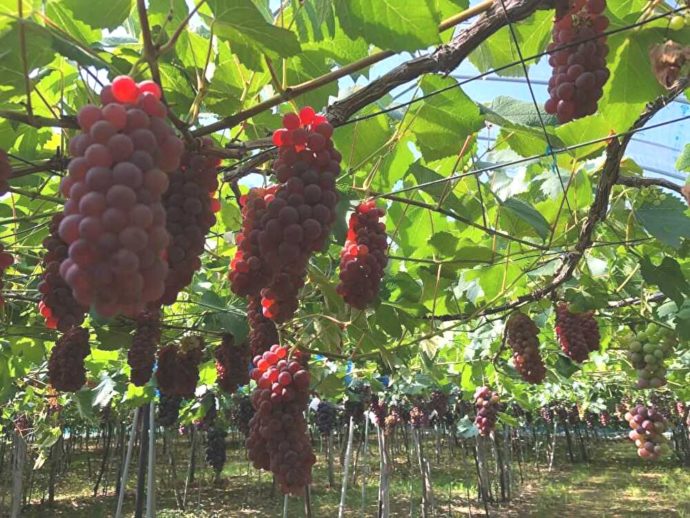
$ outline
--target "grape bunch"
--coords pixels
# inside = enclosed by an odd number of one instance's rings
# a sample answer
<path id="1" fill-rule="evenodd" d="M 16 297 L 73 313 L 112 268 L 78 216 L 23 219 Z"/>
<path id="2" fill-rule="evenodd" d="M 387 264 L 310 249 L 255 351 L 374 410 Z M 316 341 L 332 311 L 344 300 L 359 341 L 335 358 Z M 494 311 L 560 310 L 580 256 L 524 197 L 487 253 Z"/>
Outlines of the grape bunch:
<path id="1" fill-rule="evenodd" d="M 128 352 L 128 363 L 131 369 L 130 374 L 130 379 L 133 384 L 137 386 L 144 386 L 150 379 L 153 371 L 156 349 L 161 337 L 160 310 L 152 310 L 140 314 L 136 319 L 136 326 L 131 346 Z"/>
<path id="2" fill-rule="evenodd" d="M 475 420 L 475 425 L 479 431 L 480 435 L 487 436 L 494 430 L 497 420 L 499 398 L 498 394 L 490 390 L 487 386 L 482 387 L 478 387 L 474 395 L 475 405 L 477 413 Z"/>
<path id="3" fill-rule="evenodd" d="M 548 405 L 545 405 L 540 408 L 539 412 L 541 417 L 547 425 L 552 423 L 554 418 L 554 412 L 552 407 Z"/>
<path id="4" fill-rule="evenodd" d="M 387 262 L 387 237 L 385 224 L 378 220 L 385 215 L 384 210 L 377 208 L 374 200 L 368 200 L 358 205 L 354 213 L 350 216 L 346 241 L 341 253 L 339 283 L 336 290 L 348 304 L 358 309 L 363 309 L 377 297 Z"/>
<path id="5" fill-rule="evenodd" d="M 449 399 L 447 394 L 440 390 L 435 390 L 431 392 L 428 408 L 431 413 L 431 420 L 435 422 L 441 420 L 449 416 Z"/>
<path id="6" fill-rule="evenodd" d="M 598 415 L 592 412 L 586 412 L 585 415 L 585 422 L 588 429 L 594 429 L 598 420 Z"/>
<path id="7" fill-rule="evenodd" d="M 166 109 L 160 100 L 161 89 L 150 80 L 137 84 L 128 76 L 119 76 L 101 92 L 102 107 L 87 105 L 80 109 L 77 118 L 82 133 L 71 139 L 69 147 L 72 158 L 60 188 L 67 200 L 64 207 L 64 216 L 58 228 L 60 238 L 69 245 L 68 256 L 60 265 L 60 273 L 70 287 L 76 300 L 106 318 L 121 314 L 134 317 L 163 295 L 168 268 L 164 253 L 169 243 L 165 210 L 161 202 L 169 183 L 167 174 L 178 168 L 183 148 L 183 142 L 176 137 L 165 119 Z"/>
<path id="8" fill-rule="evenodd" d="M 12 175 L 12 168 L 7 154 L 5 150 L 0 149 L 0 196 L 3 196 L 9 192 L 9 180 Z"/>
<path id="9" fill-rule="evenodd" d="M 369 386 L 359 382 L 350 387 L 347 392 L 346 398 L 344 402 L 344 412 L 343 417 L 345 422 L 348 424 L 351 416 L 355 422 L 361 422 L 364 417 L 364 411 L 371 401 L 371 390 Z"/>
<path id="10" fill-rule="evenodd" d="M 203 410 L 203 414 L 201 418 L 194 421 L 194 424 L 198 429 L 207 431 L 215 424 L 218 413 L 218 405 L 215 394 L 211 391 L 206 391 L 201 400 L 201 407 Z"/>
<path id="11" fill-rule="evenodd" d="M 170 241 L 166 252 L 169 269 L 165 281 L 165 291 L 160 300 L 160 304 L 169 305 L 174 303 L 180 291 L 190 284 L 194 274 L 201 266 L 200 256 L 203 252 L 207 234 L 216 221 L 214 214 L 220 210 L 220 202 L 214 197 L 218 188 L 217 169 L 221 162 L 216 158 L 186 152 L 182 157 L 180 167 L 168 175 L 169 186 L 163 197 L 162 202 L 167 218 L 166 228 L 170 236 Z M 211 140 L 204 140 L 204 146 L 208 148 L 212 146 Z"/>
<path id="12" fill-rule="evenodd" d="M 516 369 L 525 381 L 534 384 L 538 384 L 542 383 L 546 375 L 546 369 L 540 354 L 538 336 L 539 330 L 535 323 L 526 315 L 520 312 L 516 312 L 511 315 L 506 326 L 507 340 L 513 351 L 513 359 Z"/>
<path id="13" fill-rule="evenodd" d="M 182 398 L 179 396 L 171 396 L 161 393 L 159 402 L 157 424 L 164 427 L 172 427 L 177 423 L 182 402 Z"/>
<path id="14" fill-rule="evenodd" d="M 664 452 L 664 443 L 667 441 L 663 434 L 668 428 L 668 423 L 661 413 L 653 406 L 649 407 L 639 404 L 632 408 L 625 414 L 625 418 L 631 429 L 628 437 L 634 442 L 638 449 L 637 451 L 639 456 L 646 459 L 655 460 L 659 459 Z"/>
<path id="15" fill-rule="evenodd" d="M 245 395 L 235 398 L 235 404 L 232 408 L 231 414 L 233 422 L 237 425 L 238 429 L 247 437 L 249 433 L 250 427 L 249 425 L 251 420 L 255 413 L 250 397 Z"/>
<path id="16" fill-rule="evenodd" d="M 599 349 L 600 335 L 596 321 L 591 312 L 579 313 L 574 313 L 570 311 L 566 303 L 562 302 L 558 304 L 556 311 L 556 332 L 562 349 L 565 354 L 573 360 L 579 363 L 584 362 L 588 357 L 590 353 Z"/>
<path id="17" fill-rule="evenodd" d="M 226 393 L 231 394 L 235 392 L 238 387 L 245 385 L 249 382 L 249 349 L 246 343 L 235 345 L 233 336 L 230 334 L 224 334 L 220 345 L 215 352 L 215 363 L 217 375 L 217 383 Z"/>
<path id="18" fill-rule="evenodd" d="M 260 299 L 259 297 L 249 297 L 248 301 L 247 316 L 250 330 L 249 335 L 249 340 L 250 350 L 252 357 L 263 354 L 274 344 L 278 342 L 278 334 L 276 326 L 274 322 L 264 316 Z"/>
<path id="19" fill-rule="evenodd" d="M 380 398 L 374 398 L 371 402 L 369 408 L 370 412 L 372 416 L 372 420 L 377 427 L 381 427 L 383 425 L 387 411 L 387 406 L 384 400 Z"/>
<path id="20" fill-rule="evenodd" d="M 427 409 L 422 405 L 414 405 L 410 411 L 409 421 L 413 428 L 424 428 L 429 426 L 430 417 Z"/>
<path id="21" fill-rule="evenodd" d="M 599 422 L 602 427 L 607 427 L 610 425 L 611 421 L 611 415 L 609 411 L 605 410 L 603 410 L 599 415 Z"/>
<path id="22" fill-rule="evenodd" d="M 249 458 L 255 467 L 272 471 L 283 493 L 288 494 L 303 494 L 304 488 L 311 483 L 311 469 L 316 460 L 307 431 L 307 424 L 303 414 L 308 406 L 310 377 L 307 365 L 307 357 L 297 351 L 289 358 L 287 348 L 275 344 L 270 350 L 255 358 L 251 376 L 257 383 L 257 387 L 253 392 L 251 397 L 256 413 L 250 424 L 250 433 L 246 443 Z"/>
<path id="23" fill-rule="evenodd" d="M 49 235 L 43 241 L 43 245 L 46 251 L 42 259 L 43 272 L 37 289 L 41 295 L 41 299 L 39 303 L 39 312 L 44 317 L 46 326 L 50 329 L 56 329 L 65 332 L 74 326 L 79 326 L 84 322 L 85 314 L 88 308 L 76 301 L 69 286 L 60 275 L 60 265 L 68 256 L 68 248 L 66 243 L 59 237 L 58 228 L 64 216 L 58 213 L 53 216 L 49 229 Z"/>
<path id="24" fill-rule="evenodd" d="M 334 430 L 337 424 L 337 408 L 331 403 L 324 401 L 320 401 L 317 407 L 315 418 L 316 425 L 322 435 L 327 437 Z"/>
<path id="25" fill-rule="evenodd" d="M 5 270 L 11 266 L 14 262 L 14 259 L 12 255 L 4 249 L 4 245 L 0 242 L 0 307 L 4 306 L 4 299 L 2 296 L 2 290 L 4 286 L 3 278 Z"/>
<path id="26" fill-rule="evenodd" d="M 226 451 L 226 444 L 225 440 L 227 436 L 227 430 L 223 427 L 217 424 L 212 425 L 206 433 L 206 444 L 205 455 L 206 461 L 218 476 L 221 472 L 226 460 L 227 456 Z"/>
<path id="27" fill-rule="evenodd" d="M 549 62 L 552 68 L 552 74 L 548 86 L 549 99 L 545 103 L 545 111 L 556 116 L 559 123 L 564 123 L 596 113 L 599 99 L 603 96 L 603 88 L 610 75 L 606 62 L 609 49 L 603 34 L 610 22 L 604 13 L 606 6 L 606 0 L 560 0 L 552 32 L 553 40 L 546 50 L 550 53 Z"/>
<path id="28" fill-rule="evenodd" d="M 685 402 L 679 400 L 675 402 L 675 409 L 677 416 L 677 417 L 682 418 L 681 419 L 685 417 L 688 408 Z"/>
<path id="29" fill-rule="evenodd" d="M 156 372 L 156 378 L 160 391 L 170 396 L 176 395 L 182 397 L 193 397 L 199 378 L 199 364 L 203 356 L 203 350 L 204 344 L 202 339 L 198 337 L 184 337 L 179 344 L 169 344 L 161 348 L 158 352 L 158 366 Z"/>
<path id="30" fill-rule="evenodd" d="M 69 392 L 76 392 L 86 383 L 86 372 L 84 360 L 90 353 L 88 330 L 80 327 L 73 327 L 67 331 L 59 338 L 51 352 L 48 364 L 48 375 L 50 384 L 58 391 Z"/>
<path id="31" fill-rule="evenodd" d="M 667 384 L 665 362 L 673 353 L 676 340 L 671 330 L 661 327 L 654 323 L 649 323 L 645 329 L 638 331 L 634 336 L 631 332 L 623 336 L 621 340 L 623 345 L 627 348 L 627 356 L 633 366 L 637 371 L 637 388 L 641 389 L 662 387 Z"/>
<path id="32" fill-rule="evenodd" d="M 307 264 L 312 253 L 324 247 L 336 217 L 335 207 L 339 198 L 335 185 L 335 178 L 339 174 L 341 155 L 334 147 L 331 138 L 334 129 L 323 116 L 316 115 L 312 108 L 303 108 L 299 114 L 290 113 L 283 117 L 283 128 L 274 132 L 273 141 L 279 148 L 279 156 L 272 166 L 279 185 L 266 189 L 259 189 L 247 195 L 243 209 L 243 228 L 238 240 L 238 251 L 232 261 L 229 276 L 233 292 L 242 296 L 260 296 L 262 311 L 265 317 L 280 323 L 292 317 L 298 306 L 298 293 L 305 281 Z"/>
<path id="33" fill-rule="evenodd" d="M 390 406 L 389 412 L 384 421 L 384 434 L 390 435 L 395 429 L 399 425 L 403 422 L 403 418 L 401 414 L 400 410 L 398 406 Z"/>

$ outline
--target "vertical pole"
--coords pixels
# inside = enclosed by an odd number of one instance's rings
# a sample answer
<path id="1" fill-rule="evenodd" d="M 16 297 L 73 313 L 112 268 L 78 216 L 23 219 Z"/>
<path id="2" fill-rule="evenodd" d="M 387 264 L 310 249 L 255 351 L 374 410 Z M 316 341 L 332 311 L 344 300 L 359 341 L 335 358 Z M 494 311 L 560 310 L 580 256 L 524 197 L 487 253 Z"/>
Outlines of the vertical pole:
<path id="1" fill-rule="evenodd" d="M 343 477 L 341 491 L 341 497 L 338 516 L 340 518 L 344 517 L 345 506 L 350 462 L 351 462 L 353 437 L 354 423 L 353 416 L 351 416 L 349 423 L 348 439 L 345 456 L 344 464 Z"/>
<path id="2" fill-rule="evenodd" d="M 155 518 L 155 404 L 153 400 L 149 404 L 149 437 L 148 460 L 147 487 L 147 515 L 146 513 L 147 518 Z"/>
<path id="3" fill-rule="evenodd" d="M 115 518 L 121 518 L 127 479 L 135 439 L 139 412 L 136 408 L 133 413 L 132 429 L 131 430 L 124 464 L 120 484 L 117 508 Z"/>

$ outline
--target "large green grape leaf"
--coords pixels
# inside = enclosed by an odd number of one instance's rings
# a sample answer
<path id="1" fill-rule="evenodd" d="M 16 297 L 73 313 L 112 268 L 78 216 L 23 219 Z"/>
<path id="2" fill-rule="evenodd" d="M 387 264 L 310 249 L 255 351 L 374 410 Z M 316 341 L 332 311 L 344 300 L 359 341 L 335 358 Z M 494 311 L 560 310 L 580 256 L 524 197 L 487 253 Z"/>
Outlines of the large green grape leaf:
<path id="1" fill-rule="evenodd" d="M 677 249 L 681 247 L 681 238 L 690 239 L 690 217 L 685 213 L 687 206 L 675 197 L 668 196 L 661 201 L 653 203 L 646 202 L 634 211 L 637 219 L 648 232 L 665 244 Z"/>
<path id="2" fill-rule="evenodd" d="M 94 28 L 103 28 L 113 30 L 122 24 L 127 18 L 132 9 L 133 4 L 133 0 L 107 0 L 103 1 L 85 0 L 62 0 L 62 2 L 73 14 L 74 18 L 83 22 Z"/>
<path id="3" fill-rule="evenodd" d="M 440 38 L 438 32 L 438 20 L 433 0 L 378 0 L 374 2 L 370 0 L 336 0 L 336 13 L 345 32 L 352 38 L 363 37 L 370 43 L 382 48 L 397 51 L 409 51 L 425 48 L 431 45 L 440 43 Z"/>
<path id="4" fill-rule="evenodd" d="M 24 92 L 24 79 L 22 59 L 19 47 L 19 35 L 18 24 L 14 23 L 11 28 L 0 36 L 0 85 L 13 88 L 3 92 L 0 96 L 16 95 Z M 27 67 L 30 72 L 36 69 L 40 69 L 50 63 L 55 55 L 52 46 L 52 38 L 43 31 L 35 30 L 34 24 L 25 24 Z"/>
<path id="5" fill-rule="evenodd" d="M 686 296 L 690 295 L 690 285 L 684 275 L 678 262 L 673 258 L 666 256 L 658 266 L 654 265 L 648 257 L 644 257 L 640 260 L 641 274 L 646 282 L 652 284 L 657 285 L 661 291 L 681 307 Z"/>
<path id="6" fill-rule="evenodd" d="M 521 234 L 520 227 L 516 222 L 519 221 L 526 224 L 534 230 L 538 236 L 544 239 L 549 235 L 550 229 L 549 225 L 544 216 L 540 213 L 532 206 L 517 198 L 510 198 L 501 203 L 501 225 L 512 233 Z"/>
<path id="7" fill-rule="evenodd" d="M 640 17 L 642 13 L 643 8 L 649 3 L 648 0 L 616 0 L 614 1 L 609 1 L 607 7 L 608 11 L 617 17 L 629 23 Z"/>
<path id="8" fill-rule="evenodd" d="M 368 160 L 373 158 L 376 153 L 388 140 L 392 134 L 392 130 L 388 124 L 385 116 L 377 116 L 340 127 L 333 136 L 336 147 L 343 155 L 343 167 L 353 168 L 359 167 Z M 376 111 L 371 106 L 359 113 L 363 115 Z"/>
<path id="9" fill-rule="evenodd" d="M 470 54 L 470 60 L 482 73 L 503 67 L 520 60 L 520 56 L 516 49 L 515 42 L 509 27 L 504 27 L 481 44 L 475 51 Z M 513 26 L 523 59 L 543 52 L 549 40 L 553 23 L 553 15 L 551 11 L 538 11 L 528 19 Z M 524 76 L 523 65 L 519 63 L 499 71 L 497 75 L 508 76 Z M 528 66 L 535 64 L 534 60 L 525 60 Z"/>
<path id="10" fill-rule="evenodd" d="M 419 110 L 411 128 L 417 137 L 417 143 L 424 157 L 428 161 L 436 160 L 459 153 L 467 136 L 471 135 L 483 127 L 484 121 L 479 108 L 458 86 L 427 98 Z M 421 82 L 421 89 L 425 95 L 457 84 L 456 79 L 433 76 L 426 76 Z"/>
<path id="11" fill-rule="evenodd" d="M 70 10 L 66 7 L 65 3 L 59 0 L 52 0 L 48 2 L 46 9 L 46 17 L 52 21 L 62 31 L 84 45 L 89 45 L 95 42 L 98 42 L 101 36 L 101 31 L 93 28 L 75 18 Z"/>
<path id="12" fill-rule="evenodd" d="M 331 68 L 327 61 L 327 54 L 324 50 L 309 48 L 305 44 L 305 48 L 296 56 L 289 59 L 287 70 L 287 80 L 288 84 L 293 85 L 307 81 L 330 72 Z M 337 82 L 330 82 L 330 83 L 308 92 L 300 96 L 300 104 L 312 106 L 315 110 L 320 111 L 328 104 L 329 96 L 336 96 L 338 92 L 338 86 Z"/>
<path id="13" fill-rule="evenodd" d="M 207 2 L 214 14 L 212 21 L 214 31 L 220 38 L 235 44 L 242 42 L 262 52 L 266 52 L 275 56 L 288 57 L 297 54 L 300 50 L 300 45 L 296 35 L 287 29 L 281 28 L 268 23 L 260 11 L 251 0 L 234 0 L 230 2 L 226 0 L 208 0 Z"/>

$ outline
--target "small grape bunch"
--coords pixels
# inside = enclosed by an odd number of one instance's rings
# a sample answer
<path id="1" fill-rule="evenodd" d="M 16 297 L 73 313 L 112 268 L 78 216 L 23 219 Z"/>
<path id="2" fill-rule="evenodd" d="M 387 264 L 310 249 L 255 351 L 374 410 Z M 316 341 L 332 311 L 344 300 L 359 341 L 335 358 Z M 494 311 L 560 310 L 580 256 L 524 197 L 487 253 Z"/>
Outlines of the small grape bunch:
<path id="1" fill-rule="evenodd" d="M 222 342 L 215 352 L 215 360 L 217 376 L 217 383 L 226 393 L 231 394 L 235 392 L 239 387 L 249 383 L 249 348 L 247 343 L 235 344 L 233 334 L 225 333 L 222 337 Z"/>
<path id="2" fill-rule="evenodd" d="M 603 410 L 599 415 L 599 421 L 601 426 L 603 427 L 607 427 L 610 425 L 611 421 L 611 415 L 609 411 L 605 410 Z"/>
<path id="3" fill-rule="evenodd" d="M 62 335 L 52 350 L 48 365 L 48 375 L 50 383 L 56 390 L 67 392 L 77 392 L 86 382 L 85 358 L 90 354 L 89 339 L 89 331 L 81 327 L 73 327 Z"/>
<path id="4" fill-rule="evenodd" d="M 409 421 L 413 428 L 425 428 L 429 426 L 430 420 L 430 416 L 428 410 L 422 405 L 414 405 L 410 411 Z"/>
<path id="5" fill-rule="evenodd" d="M 639 404 L 626 412 L 625 417 L 631 429 L 628 437 L 634 442 L 638 449 L 637 452 L 640 457 L 651 460 L 657 460 L 664 454 L 666 439 L 663 434 L 669 427 L 667 422 L 663 415 L 653 406 L 649 407 Z"/>
<path id="6" fill-rule="evenodd" d="M 628 359 L 637 371 L 637 389 L 658 388 L 666 385 L 666 367 L 664 362 L 672 355 L 676 340 L 675 336 L 671 330 L 651 322 L 645 329 L 639 331 L 635 334 L 629 333 L 623 336 L 621 340 L 622 344 L 627 350 Z"/>
<path id="7" fill-rule="evenodd" d="M 161 393 L 159 402 L 157 424 L 163 427 L 172 427 L 177 423 L 179 416 L 180 409 L 183 399 L 178 396 L 169 396 Z"/>
<path id="8" fill-rule="evenodd" d="M 193 336 L 183 338 L 180 344 L 169 344 L 159 350 L 158 355 L 158 367 L 156 373 L 156 378 L 160 391 L 170 396 L 193 397 L 199 378 L 199 364 L 203 356 L 204 341 L 199 337 Z"/>
<path id="9" fill-rule="evenodd" d="M 228 434 L 226 428 L 215 422 L 208 430 L 206 433 L 206 461 L 212 468 L 217 476 L 219 476 L 227 459 L 226 446 L 226 438 Z"/>
<path id="10" fill-rule="evenodd" d="M 542 383 L 546 375 L 546 369 L 539 350 L 539 343 L 538 336 L 539 330 L 535 323 L 526 315 L 520 312 L 516 312 L 511 315 L 506 325 L 507 340 L 513 351 L 513 359 L 516 369 L 525 381 L 534 384 L 538 384 Z"/>
<path id="11" fill-rule="evenodd" d="M 4 299 L 1 293 L 4 286 L 3 278 L 5 270 L 11 266 L 14 262 L 13 256 L 4 249 L 4 245 L 0 242 L 0 307 L 4 306 Z"/>
<path id="12" fill-rule="evenodd" d="M 322 435 L 327 437 L 334 430 L 337 424 L 337 409 L 335 405 L 326 401 L 320 401 L 317 407 L 315 418 L 316 425 Z"/>
<path id="13" fill-rule="evenodd" d="M 556 309 L 556 333 L 562 349 L 565 354 L 573 360 L 579 363 L 584 362 L 588 357 L 590 353 L 599 349 L 600 345 L 600 336 L 598 325 L 591 312 L 578 313 L 572 312 L 566 303 L 560 302 Z"/>
<path id="14" fill-rule="evenodd" d="M 498 413 L 499 394 L 484 386 L 477 388 L 474 397 L 477 414 L 475 420 L 475 424 L 481 436 L 489 436 L 494 429 L 497 421 Z"/>

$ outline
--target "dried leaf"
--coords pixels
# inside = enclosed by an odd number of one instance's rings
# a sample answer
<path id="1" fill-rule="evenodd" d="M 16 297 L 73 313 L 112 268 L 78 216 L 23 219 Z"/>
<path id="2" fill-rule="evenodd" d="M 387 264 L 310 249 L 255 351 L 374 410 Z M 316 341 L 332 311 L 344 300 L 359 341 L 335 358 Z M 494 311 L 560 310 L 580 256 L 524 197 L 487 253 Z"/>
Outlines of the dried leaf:
<path id="1" fill-rule="evenodd" d="M 666 88 L 671 89 L 682 74 L 688 72 L 684 68 L 686 64 L 690 63 L 690 47 L 686 47 L 670 40 L 663 44 L 653 46 L 650 50 L 649 54 L 652 65 L 653 72 L 660 84 Z"/>

